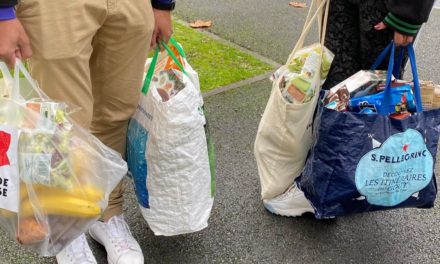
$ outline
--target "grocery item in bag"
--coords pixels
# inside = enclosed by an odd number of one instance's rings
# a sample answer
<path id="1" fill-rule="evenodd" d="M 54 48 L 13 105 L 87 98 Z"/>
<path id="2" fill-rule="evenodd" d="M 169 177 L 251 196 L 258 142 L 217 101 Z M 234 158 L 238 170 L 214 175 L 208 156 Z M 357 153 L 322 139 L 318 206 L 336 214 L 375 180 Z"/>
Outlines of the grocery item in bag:
<path id="1" fill-rule="evenodd" d="M 283 80 L 280 84 L 281 91 L 285 99 L 290 103 L 307 103 L 314 97 L 316 88 L 312 84 L 317 74 L 319 74 L 321 82 L 323 83 L 327 77 L 334 54 L 326 48 L 318 44 L 313 44 L 313 45 L 300 49 L 287 64 L 287 70 L 281 72 Z"/>
<path id="2" fill-rule="evenodd" d="M 0 134 L 4 155 L 0 159 L 0 185 L 4 196 L 0 195 L 0 225 L 18 242 L 44 256 L 52 256 L 57 254 L 98 220 L 107 206 L 109 194 L 127 172 L 127 167 L 120 154 L 107 147 L 87 131 L 78 126 L 69 116 L 66 104 L 50 100 L 38 87 L 22 64 L 18 60 L 13 79 L 4 63 L 0 62 L 3 77 L 0 81 L 6 87 L 5 96 L 0 99 Z M 24 78 L 20 79 L 18 73 L 23 73 Z"/>
<path id="3" fill-rule="evenodd" d="M 414 97 L 411 86 L 407 85 L 404 85 L 396 87 L 390 89 L 391 93 L 390 92 L 391 97 L 389 103 L 387 111 L 390 113 L 415 112 L 416 108 L 414 101 Z M 372 95 L 359 97 L 350 99 L 349 104 L 349 111 L 354 112 L 360 112 L 364 109 L 367 108 L 371 109 L 374 113 L 378 113 L 382 110 L 384 99 L 385 92 L 383 91 Z"/>
<path id="4" fill-rule="evenodd" d="M 377 93 L 381 84 L 385 84 L 386 78 L 386 71 L 371 70 L 369 71 L 365 70 L 361 70 L 355 74 L 330 89 L 327 95 L 324 100 L 324 105 L 329 108 L 340 111 L 340 112 L 347 111 L 349 103 L 350 98 L 361 97 Z"/>

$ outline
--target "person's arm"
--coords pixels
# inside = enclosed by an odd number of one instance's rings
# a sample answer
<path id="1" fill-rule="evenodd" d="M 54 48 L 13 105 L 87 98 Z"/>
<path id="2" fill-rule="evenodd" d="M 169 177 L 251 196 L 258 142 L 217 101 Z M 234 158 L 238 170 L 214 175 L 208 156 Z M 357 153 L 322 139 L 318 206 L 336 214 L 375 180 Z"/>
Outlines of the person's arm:
<path id="1" fill-rule="evenodd" d="M 387 7 L 389 12 L 383 21 L 373 27 L 377 30 L 382 30 L 388 27 L 394 30 L 394 41 L 397 46 L 406 46 L 414 41 L 414 37 L 420 29 L 423 23 L 427 22 L 429 16 L 435 0 L 389 0 Z"/>
<path id="2" fill-rule="evenodd" d="M 175 7 L 175 0 L 151 0 L 152 5 L 155 19 L 155 27 L 152 38 L 151 43 L 151 48 L 155 48 L 157 44 L 161 39 L 167 43 L 173 32 L 171 12 Z"/>
<path id="3" fill-rule="evenodd" d="M 435 0 L 389 0 L 387 5 L 389 13 L 385 18 L 383 22 L 390 28 L 402 34 L 409 36 L 415 36 L 421 27 L 423 23 L 427 22 Z"/>
<path id="4" fill-rule="evenodd" d="M 0 7 L 0 60 L 5 61 L 8 66 L 12 68 L 15 63 L 16 58 L 26 59 L 32 56 L 32 51 L 30 45 L 29 39 L 26 34 L 24 29 L 18 19 L 16 18 L 14 6 L 17 4 L 17 0 L 1 0 Z"/>

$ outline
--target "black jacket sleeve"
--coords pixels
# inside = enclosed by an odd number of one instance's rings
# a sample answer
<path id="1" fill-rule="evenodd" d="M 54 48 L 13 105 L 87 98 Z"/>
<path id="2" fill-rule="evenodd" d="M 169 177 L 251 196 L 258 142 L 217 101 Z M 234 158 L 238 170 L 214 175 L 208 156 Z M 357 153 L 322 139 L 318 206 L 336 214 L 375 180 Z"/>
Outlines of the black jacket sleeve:
<path id="1" fill-rule="evenodd" d="M 175 7 L 175 0 L 151 0 L 151 1 L 153 8 L 157 9 L 166 10 L 170 10 L 170 11 L 174 9 Z"/>
<path id="2" fill-rule="evenodd" d="M 423 23 L 427 22 L 435 0 L 388 0 L 388 4 L 387 6 L 389 12 L 387 16 L 384 20 L 384 23 L 388 26 L 399 32 L 403 34 L 410 35 L 415 35 L 418 31 Z"/>
<path id="3" fill-rule="evenodd" d="M 17 0 L 1 0 L 0 3 L 0 7 L 11 7 L 17 4 Z"/>

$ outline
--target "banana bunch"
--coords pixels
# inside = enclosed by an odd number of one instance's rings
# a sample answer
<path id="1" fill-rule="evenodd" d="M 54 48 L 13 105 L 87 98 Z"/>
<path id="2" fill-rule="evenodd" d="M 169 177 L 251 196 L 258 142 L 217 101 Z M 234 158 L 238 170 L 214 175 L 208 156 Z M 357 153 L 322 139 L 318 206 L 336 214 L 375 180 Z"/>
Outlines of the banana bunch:
<path id="1" fill-rule="evenodd" d="M 101 213 L 101 207 L 98 203 L 104 199 L 104 193 L 96 187 L 88 186 L 76 186 L 69 190 L 65 190 L 59 187 L 50 187 L 38 184 L 35 184 L 28 186 L 22 182 L 20 192 L 20 211 L 19 213 L 21 217 L 34 216 L 36 210 L 47 215 L 59 215 L 80 218 L 93 218 L 98 217 Z"/>
<path id="2" fill-rule="evenodd" d="M 72 222 L 85 220 L 100 217 L 102 210 L 100 203 L 104 198 L 104 192 L 90 185 L 76 186 L 68 190 L 58 187 L 52 187 L 39 184 L 27 184 L 21 181 L 20 186 L 20 198 L 19 214 L 6 210 L 0 208 L 0 217 L 8 221 L 12 227 L 17 227 L 16 234 L 16 240 L 22 244 L 31 244 L 43 241 L 49 237 L 57 234 L 49 234 L 49 230 L 53 231 L 48 221 L 49 217 L 60 217 L 72 219 Z"/>

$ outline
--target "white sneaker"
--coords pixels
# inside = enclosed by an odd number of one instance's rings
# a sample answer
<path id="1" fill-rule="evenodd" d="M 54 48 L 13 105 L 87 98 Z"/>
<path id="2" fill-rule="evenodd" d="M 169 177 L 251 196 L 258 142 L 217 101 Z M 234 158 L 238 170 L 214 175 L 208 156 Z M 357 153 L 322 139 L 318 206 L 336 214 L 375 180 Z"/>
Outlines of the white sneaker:
<path id="1" fill-rule="evenodd" d="M 89 246 L 84 233 L 81 236 L 74 240 L 71 244 L 56 255 L 57 263 L 60 264 L 98 264 Z"/>
<path id="2" fill-rule="evenodd" d="M 90 236 L 106 248 L 108 263 L 111 264 L 144 264 L 144 259 L 142 251 L 139 245 L 132 235 L 127 224 L 122 215 L 118 216 L 111 217 L 107 222 L 101 222 L 99 221 L 93 224 L 89 231 Z"/>
<path id="3" fill-rule="evenodd" d="M 300 216 L 307 212 L 314 213 L 314 210 L 311 204 L 306 198 L 303 192 L 294 183 L 286 192 L 276 197 L 271 199 L 267 199 L 263 200 L 263 204 L 268 211 L 274 214 L 291 217 Z"/>

